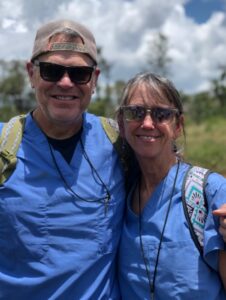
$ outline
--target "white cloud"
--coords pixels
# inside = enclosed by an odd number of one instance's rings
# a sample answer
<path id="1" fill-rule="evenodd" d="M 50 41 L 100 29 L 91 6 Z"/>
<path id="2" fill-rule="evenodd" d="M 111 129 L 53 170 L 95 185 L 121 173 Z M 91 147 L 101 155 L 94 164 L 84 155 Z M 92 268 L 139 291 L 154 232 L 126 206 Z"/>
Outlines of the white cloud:
<path id="1" fill-rule="evenodd" d="M 174 19 L 168 19 L 164 25 L 164 33 L 168 36 L 171 43 L 171 48 L 170 53 L 174 63 L 173 66 L 173 75 L 174 79 L 182 89 L 185 89 L 190 92 L 200 91 L 209 86 L 210 80 L 218 75 L 218 71 L 217 67 L 226 60 L 226 54 L 225 47 L 226 43 L 225 28 L 225 15 L 222 13 L 213 14 L 207 23 L 203 24 L 197 24 L 192 20 L 185 17 L 184 12 L 182 12 L 181 16 L 177 18 L 177 23 L 175 23 Z"/>
<path id="2" fill-rule="evenodd" d="M 1 20 L 4 20 L 4 18 L 12 18 L 12 19 L 20 17 L 21 13 L 22 5 L 21 0 L 12 0 L 14 1 L 1 0 L 0 5 L 0 14 Z"/>
<path id="3" fill-rule="evenodd" d="M 226 61 L 226 39 L 225 30 L 226 24 L 225 13 L 216 13 L 204 24 L 198 24 L 193 20 L 185 15 L 184 4 L 188 0 L 116 0 L 112 1 L 98 0 L 88 0 L 84 1 L 76 0 L 36 0 L 32 1 L 22 0 L 1 0 L 0 5 L 0 53 L 0 59 L 29 59 L 36 29 L 45 22 L 59 18 L 67 18 L 77 20 L 89 27 L 94 34 L 98 45 L 102 47 L 103 55 L 112 65 L 112 79 L 127 79 L 144 68 L 148 51 L 148 44 L 154 33 L 160 30 L 169 37 L 170 53 L 172 59 L 171 78 L 178 88 L 188 92 L 196 92 L 208 87 L 209 80 L 217 75 L 216 66 Z"/>

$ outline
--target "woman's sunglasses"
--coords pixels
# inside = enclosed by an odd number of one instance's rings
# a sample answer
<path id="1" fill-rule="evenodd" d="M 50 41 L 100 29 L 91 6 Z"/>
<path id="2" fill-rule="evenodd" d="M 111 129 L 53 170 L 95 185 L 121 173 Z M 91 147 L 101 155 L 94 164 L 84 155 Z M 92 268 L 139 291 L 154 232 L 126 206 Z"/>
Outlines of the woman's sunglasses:
<path id="1" fill-rule="evenodd" d="M 150 108 L 142 106 L 135 105 L 133 106 L 124 106 L 119 109 L 122 113 L 126 121 L 143 121 L 148 113 L 149 113 L 154 123 L 162 123 L 171 120 L 175 115 L 179 114 L 179 113 L 178 109 L 174 108 L 154 107 Z"/>
<path id="2" fill-rule="evenodd" d="M 51 82 L 56 82 L 60 80 L 63 76 L 66 72 L 67 73 L 71 81 L 76 84 L 85 84 L 89 82 L 91 78 L 93 72 L 95 68 L 94 66 L 65 66 L 53 63 L 47 62 L 40 62 L 36 60 L 35 62 L 34 60 L 34 65 L 39 67 L 40 69 L 40 75 L 43 80 Z"/>

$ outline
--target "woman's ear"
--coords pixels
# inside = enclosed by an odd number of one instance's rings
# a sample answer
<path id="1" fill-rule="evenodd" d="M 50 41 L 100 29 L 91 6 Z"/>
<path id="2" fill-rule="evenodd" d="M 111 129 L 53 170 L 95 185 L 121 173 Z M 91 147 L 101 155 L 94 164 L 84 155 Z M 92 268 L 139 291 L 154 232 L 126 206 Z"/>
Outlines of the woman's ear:
<path id="1" fill-rule="evenodd" d="M 184 115 L 179 115 L 181 116 L 177 117 L 175 125 L 174 138 L 176 139 L 181 136 L 182 131 L 183 133 L 184 123 Z"/>

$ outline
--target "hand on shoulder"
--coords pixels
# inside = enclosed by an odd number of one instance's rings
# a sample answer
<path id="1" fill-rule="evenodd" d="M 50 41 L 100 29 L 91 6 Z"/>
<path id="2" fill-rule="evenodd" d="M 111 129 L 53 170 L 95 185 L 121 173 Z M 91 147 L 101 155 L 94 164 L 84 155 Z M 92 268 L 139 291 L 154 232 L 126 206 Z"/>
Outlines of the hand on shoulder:
<path id="1" fill-rule="evenodd" d="M 226 243 L 226 204 L 224 204 L 218 209 L 213 211 L 213 215 L 218 216 L 220 219 L 220 224 L 219 231 L 223 238 Z"/>

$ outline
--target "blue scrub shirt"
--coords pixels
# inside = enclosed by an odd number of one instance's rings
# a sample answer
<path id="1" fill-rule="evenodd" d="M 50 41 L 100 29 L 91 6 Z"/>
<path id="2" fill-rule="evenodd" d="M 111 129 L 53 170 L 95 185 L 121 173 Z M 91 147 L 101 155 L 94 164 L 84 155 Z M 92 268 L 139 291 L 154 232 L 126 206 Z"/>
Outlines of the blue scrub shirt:
<path id="1" fill-rule="evenodd" d="M 65 299 L 87 300 L 94 299 L 120 299 L 117 280 L 115 274 L 115 259 L 121 231 L 124 206 L 124 174 L 117 154 L 102 128 L 99 118 L 85 112 L 83 119 L 83 131 L 81 137 L 89 159 L 110 192 L 111 198 L 107 204 L 99 200 L 106 195 L 105 188 L 91 168 L 84 154 L 79 142 L 69 165 L 60 153 L 53 149 L 53 154 L 62 175 L 58 171 L 51 155 L 49 145 L 45 136 L 30 115 L 27 116 L 23 139 L 17 154 L 18 162 L 15 170 L 11 176 L 0 188 L 0 299 L 14 300 Z M 84 199 L 80 199 L 73 194 L 70 189 Z M 64 185 L 66 180 L 68 186 Z"/>
<path id="2" fill-rule="evenodd" d="M 222 239 L 218 232 L 219 223 L 217 218 L 212 216 L 212 210 L 215 209 L 225 202 L 226 188 L 226 179 L 215 173 L 211 173 L 208 178 L 206 189 L 209 211 L 205 227 L 204 238 L 204 258 L 206 262 L 202 258 L 191 237 L 187 222 L 185 216 L 182 203 L 182 187 L 183 179 L 188 168 L 187 164 L 181 163 L 167 223 L 165 228 L 164 235 L 161 247 L 155 283 L 155 300 L 197 300 L 201 299 L 210 300 L 226 300 L 226 295 L 222 286 L 217 272 L 218 268 L 218 249 L 224 249 L 224 244 Z M 119 279 L 121 292 L 123 300 L 133 299 L 134 300 L 150 300 L 149 284 L 140 244 L 139 227 L 139 216 L 132 211 L 130 202 L 133 190 L 131 190 L 127 204 L 127 211 L 124 223 L 119 254 Z M 156 261 L 160 238 L 163 227 L 175 177 L 177 166 L 175 165 L 170 170 L 167 178 L 158 185 L 143 210 L 141 216 L 141 225 L 142 229 L 141 233 L 145 258 L 150 272 L 150 281 L 153 281 L 154 268 Z M 210 268 L 207 263 L 216 270 L 215 271 Z"/>

